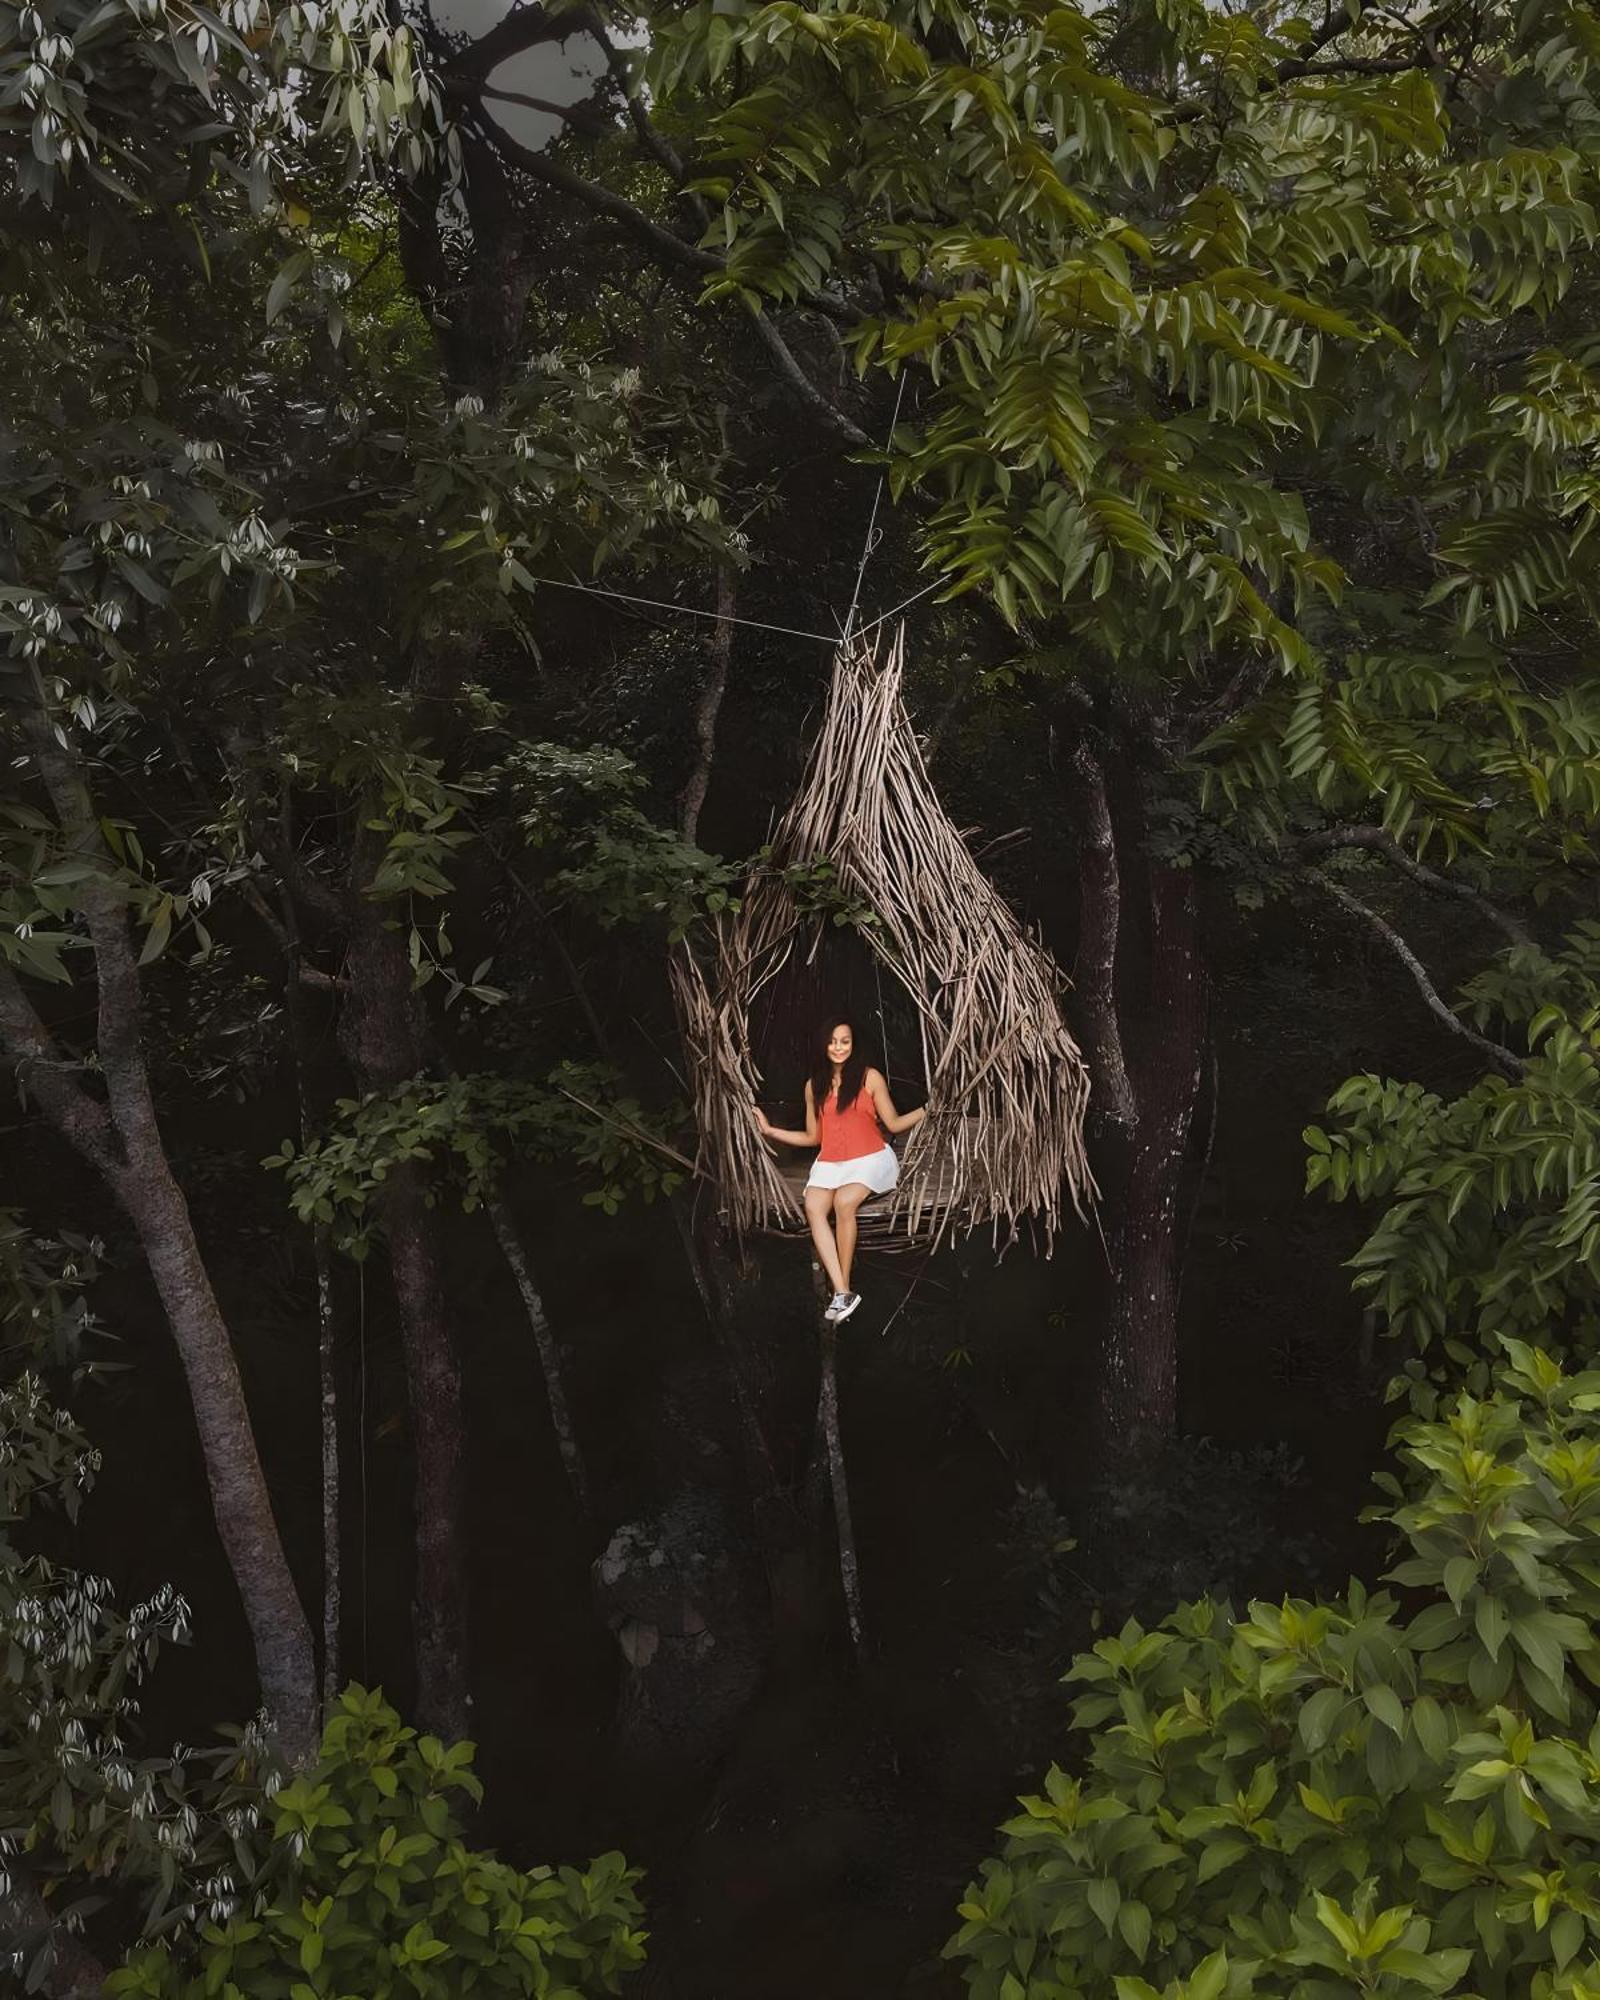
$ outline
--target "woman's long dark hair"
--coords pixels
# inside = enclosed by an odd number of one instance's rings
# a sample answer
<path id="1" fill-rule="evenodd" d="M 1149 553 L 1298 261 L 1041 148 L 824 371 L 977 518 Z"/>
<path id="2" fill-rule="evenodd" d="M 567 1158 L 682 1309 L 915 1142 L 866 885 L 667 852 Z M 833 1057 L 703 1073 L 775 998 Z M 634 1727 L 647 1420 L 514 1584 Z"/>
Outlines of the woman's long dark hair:
<path id="1" fill-rule="evenodd" d="M 842 1112 L 852 1104 L 861 1091 L 869 1064 L 862 1037 L 846 1016 L 831 1016 L 817 1031 L 811 1080 L 814 1103 L 819 1114 L 833 1087 L 833 1064 L 828 1052 L 828 1044 L 836 1027 L 842 1025 L 849 1027 L 853 1038 L 852 1054 L 841 1070 L 837 1108 Z"/>

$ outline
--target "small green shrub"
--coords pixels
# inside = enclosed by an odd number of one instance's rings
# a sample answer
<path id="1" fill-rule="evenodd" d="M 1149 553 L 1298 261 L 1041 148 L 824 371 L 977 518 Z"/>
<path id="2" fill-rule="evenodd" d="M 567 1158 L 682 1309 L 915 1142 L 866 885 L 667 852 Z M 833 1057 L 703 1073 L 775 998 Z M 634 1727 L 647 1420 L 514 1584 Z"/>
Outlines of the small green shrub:
<path id="1" fill-rule="evenodd" d="M 600 1856 L 587 1870 L 536 1868 L 525 1872 L 463 1844 L 449 1795 L 479 1796 L 470 1743 L 450 1747 L 405 1727 L 380 1694 L 352 1687 L 324 1732 L 319 1764 L 278 1789 L 267 1805 L 269 1849 L 245 1904 L 227 1919 L 201 1926 L 195 1950 L 159 1946 L 136 1953 L 108 1982 L 108 1995 L 158 2000 L 455 2000 L 459 1996 L 528 1996 L 528 2000 L 584 2000 L 618 1991 L 621 1977 L 644 1961 L 636 1875 L 616 1853 Z"/>

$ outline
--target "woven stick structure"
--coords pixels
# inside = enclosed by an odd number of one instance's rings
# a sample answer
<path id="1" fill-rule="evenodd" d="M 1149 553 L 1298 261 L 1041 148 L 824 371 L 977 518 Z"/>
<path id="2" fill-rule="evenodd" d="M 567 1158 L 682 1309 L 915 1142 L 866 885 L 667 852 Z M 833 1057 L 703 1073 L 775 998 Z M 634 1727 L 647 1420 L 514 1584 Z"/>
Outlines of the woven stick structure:
<path id="1" fill-rule="evenodd" d="M 754 1117 L 761 1078 L 749 1031 L 756 1001 L 787 966 L 804 962 L 830 918 L 803 908 L 786 873 L 826 858 L 846 902 L 867 906 L 877 919 L 858 933 L 912 1000 L 920 1026 L 929 1115 L 904 1144 L 899 1188 L 862 1209 L 863 1236 L 885 1243 L 929 1243 L 984 1227 L 1008 1243 L 1028 1217 L 1050 1247 L 1066 1198 L 1080 1217 L 1094 1194 L 1083 1139 L 1088 1072 L 1058 1008 L 1065 978 L 983 875 L 937 799 L 902 698 L 903 628 L 881 659 L 860 639 L 838 649 L 827 709 L 799 790 L 777 829 L 769 863 L 749 881 L 737 912 L 722 922 L 704 958 L 681 946 L 672 963 L 675 996 L 693 1063 L 700 1171 L 718 1186 L 728 1221 L 736 1233 L 806 1230 L 796 1173 L 786 1175 L 758 1132 Z"/>

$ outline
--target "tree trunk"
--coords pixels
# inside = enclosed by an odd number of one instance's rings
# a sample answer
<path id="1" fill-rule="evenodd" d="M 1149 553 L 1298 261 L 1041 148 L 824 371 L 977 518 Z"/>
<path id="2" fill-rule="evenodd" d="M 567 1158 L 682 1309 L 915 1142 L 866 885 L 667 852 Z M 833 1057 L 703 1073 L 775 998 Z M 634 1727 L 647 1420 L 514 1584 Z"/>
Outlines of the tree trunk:
<path id="1" fill-rule="evenodd" d="M 325 1224 L 313 1223 L 311 1231 L 317 1307 L 320 1472 L 323 1558 L 321 1704 L 324 1724 L 332 1713 L 341 1687 L 342 1559 L 341 1452 L 336 1332 L 329 1237 Z M 281 898 L 281 924 L 285 954 L 285 1010 L 295 1082 L 301 1146 L 309 1147 L 315 1135 L 304 999 L 306 968 L 294 900 L 285 888 Z"/>
<path id="2" fill-rule="evenodd" d="M 253 1638 L 264 1703 L 277 1724 L 288 1755 L 297 1762 L 315 1746 L 315 1670 L 310 1629 L 280 1541 L 228 1332 L 200 1254 L 186 1202 L 163 1157 L 140 1147 L 113 1179 L 114 1192 L 133 1222 L 180 1353 L 207 1469 L 218 1531 L 236 1579 Z"/>
<path id="3" fill-rule="evenodd" d="M 698 841 L 699 819 L 708 790 L 714 760 L 716 727 L 726 690 L 731 657 L 736 603 L 733 572 L 726 562 L 716 568 L 716 623 L 708 646 L 710 665 L 695 706 L 696 757 L 682 795 L 680 826 L 686 844 L 693 845 Z"/>
<path id="4" fill-rule="evenodd" d="M 445 1295 L 437 1209 L 428 1206 L 425 1173 L 414 1163 L 402 1163 L 386 1177 L 378 1211 L 388 1252 L 400 1325 L 415 1469 L 414 1504 L 415 1565 L 413 1625 L 417 1716 L 424 1727 L 450 1740 L 468 1734 L 467 1654 L 464 1510 L 464 1432 L 459 1365 Z M 346 968 L 347 996 L 340 1023 L 340 1042 L 364 1092 L 389 1092 L 415 1077 L 422 1068 L 423 1025 L 401 932 L 390 927 L 381 908 L 361 910 L 350 931 Z"/>
<path id="5" fill-rule="evenodd" d="M 87 1153 L 130 1218 L 152 1275 L 184 1367 L 220 1540 L 232 1570 L 252 1637 L 262 1699 L 289 1759 L 299 1762 L 315 1747 L 315 1675 L 310 1629 L 280 1540 L 231 1342 L 195 1237 L 192 1220 L 153 1127 L 141 1133 L 136 1120 L 125 1120 L 119 1145 L 99 1104 L 68 1087 L 78 1100 L 75 1119 L 51 1118 L 71 1144 L 103 1120 L 103 1141 Z M 61 1065 L 40 1030 L 38 1055 L 20 1054 L 13 1029 L 27 1005 L 8 976 L 0 1000 L 0 1031 L 25 1085 L 36 1061 Z M 54 1093 L 38 1092 L 48 1112 Z"/>
<path id="6" fill-rule="evenodd" d="M 1137 1110 L 1136 1123 L 1122 1145 L 1123 1160 L 1108 1237 L 1111 1292 L 1097 1401 L 1101 1435 L 1113 1457 L 1174 1436 L 1177 1427 L 1178 1315 L 1183 1239 L 1180 1197 L 1187 1143 L 1200 1090 L 1205 1040 L 1205 993 L 1199 946 L 1195 885 L 1191 870 L 1161 870 L 1152 881 L 1150 1010 L 1137 1037 L 1131 1078 Z"/>
<path id="7" fill-rule="evenodd" d="M 484 1203 L 492 1227 L 516 1283 L 526 1311 L 544 1379 L 551 1418 L 567 1478 L 581 1514 L 587 1521 L 592 1513 L 587 1474 L 568 1403 L 560 1353 L 516 1227 L 503 1198 L 494 1193 Z"/>
<path id="8" fill-rule="evenodd" d="M 416 1167 L 404 1164 L 387 1177 L 381 1210 L 400 1319 L 415 1466 L 415 1560 L 413 1638 L 417 1676 L 417 1716 L 424 1727 L 451 1742 L 470 1735 L 467 1672 L 465 1537 L 463 1530 L 464 1449 L 460 1376 L 436 1247 L 436 1211 L 427 1206 L 423 1177 Z"/>
<path id="9" fill-rule="evenodd" d="M 323 1568 L 323 1651 L 321 1681 L 323 1721 L 331 1715 L 341 1690 L 342 1562 L 341 1453 L 335 1314 L 332 1297 L 330 1257 L 326 1232 L 318 1227 L 314 1239 L 318 1310 L 318 1352 Z"/>
<path id="10" fill-rule="evenodd" d="M 1178 1313 L 1184 1233 L 1179 1205 L 1187 1141 L 1199 1095 L 1206 1034 L 1206 993 L 1200 942 L 1197 883 L 1192 869 L 1150 865 L 1143 951 L 1147 976 L 1140 982 L 1127 964 L 1125 853 L 1131 828 L 1113 811 L 1103 767 L 1086 741 L 1073 752 L 1072 787 L 1081 836 L 1078 986 L 1095 1090 L 1091 1098 L 1091 1155 L 1105 1220 L 1106 1294 L 1096 1409 L 1099 1452 L 1108 1467 L 1176 1434 L 1178 1412 Z"/>
<path id="11" fill-rule="evenodd" d="M 233 1345 L 201 1254 L 185 1199 L 171 1170 L 156 1114 L 141 1038 L 141 983 L 124 903 L 81 765 L 56 735 L 41 688 L 36 687 L 36 707 L 23 726 L 69 847 L 95 871 L 78 892 L 93 948 L 96 983 L 96 1053 L 108 1096 L 104 1104 L 81 1088 L 12 972 L 0 969 L 0 1045 L 59 1133 L 101 1174 L 134 1225 L 184 1366 L 220 1539 L 235 1579 L 253 1643 L 261 1695 L 286 1756 L 297 1764 L 313 1754 L 316 1742 L 316 1678 L 311 1632 L 283 1547 L 256 1445 Z"/>

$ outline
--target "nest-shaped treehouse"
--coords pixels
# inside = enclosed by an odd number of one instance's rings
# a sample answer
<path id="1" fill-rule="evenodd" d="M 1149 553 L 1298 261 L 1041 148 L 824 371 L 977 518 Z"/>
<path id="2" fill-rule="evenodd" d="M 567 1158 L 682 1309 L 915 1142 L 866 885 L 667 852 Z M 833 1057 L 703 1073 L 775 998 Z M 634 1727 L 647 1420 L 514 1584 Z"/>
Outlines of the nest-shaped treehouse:
<path id="1" fill-rule="evenodd" d="M 829 1018 L 897 1017 L 916 1046 L 921 1074 L 884 1063 L 902 1110 L 924 1090 L 928 1116 L 902 1143 L 899 1187 L 862 1209 L 863 1239 L 901 1248 L 988 1228 L 1003 1247 L 1027 1221 L 1049 1250 L 1067 1202 L 1080 1217 L 1094 1194 L 1083 1139 L 1088 1073 L 1059 1008 L 1066 978 L 984 875 L 935 793 L 902 696 L 903 630 L 880 657 L 860 639 L 838 649 L 825 715 L 799 789 L 735 912 L 719 921 L 709 944 L 675 953 L 674 991 L 692 1063 L 701 1174 L 714 1185 L 733 1231 L 804 1233 L 805 1158 L 777 1159 L 758 1133 L 753 1112 L 767 1090 L 766 1064 L 808 998 L 807 1030 Z M 797 1090 L 768 1113 L 793 1125 Z M 817 895 L 817 864 L 827 863 L 825 895 Z M 841 943 L 857 962 L 841 969 Z"/>

